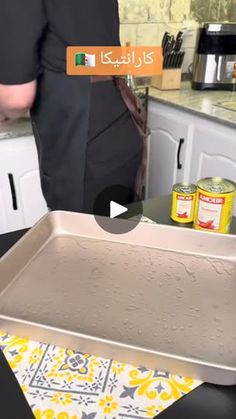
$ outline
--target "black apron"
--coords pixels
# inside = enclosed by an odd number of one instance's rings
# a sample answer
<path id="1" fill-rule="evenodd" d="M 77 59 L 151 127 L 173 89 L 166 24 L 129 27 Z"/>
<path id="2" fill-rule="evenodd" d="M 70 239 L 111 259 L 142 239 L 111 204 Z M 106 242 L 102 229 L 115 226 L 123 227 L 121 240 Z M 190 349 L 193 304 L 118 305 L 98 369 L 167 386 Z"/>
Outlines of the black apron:
<path id="1" fill-rule="evenodd" d="M 48 206 L 52 210 L 82 211 L 83 207 L 84 191 L 84 183 L 89 116 L 90 102 L 90 96 L 89 79 L 77 77 L 68 77 L 62 73 L 56 73 L 45 69 L 43 73 L 39 78 L 37 96 L 31 112 L 32 126 L 38 152 L 39 163 L 42 191 Z"/>
<path id="2" fill-rule="evenodd" d="M 39 80 L 38 94 L 34 105 L 31 111 L 32 125 L 38 151 L 41 182 L 42 190 L 48 206 L 52 210 L 63 210 L 80 212 L 93 213 L 93 206 L 98 194 L 108 187 L 115 185 L 121 185 L 134 190 L 136 176 L 141 160 L 143 145 L 143 141 L 118 90 L 113 82 L 101 82 L 91 85 L 89 78 L 69 77 L 62 74 L 49 71 L 45 71 Z M 135 195 L 131 194 L 113 198 L 124 205 L 133 201 Z"/>
<path id="3" fill-rule="evenodd" d="M 65 57 L 67 45 L 119 45 L 119 31 L 118 8 L 116 0 L 96 0 L 61 2 L 61 0 L 49 0 L 45 3 L 49 17 L 49 24 L 41 43 L 41 73 L 38 79 L 37 95 L 31 111 L 32 125 L 38 152 L 42 190 L 48 206 L 51 210 L 63 210 L 93 213 L 93 204 L 98 194 L 106 187 L 119 184 L 134 189 L 135 178 L 140 162 L 143 144 L 142 139 L 134 124 L 127 108 L 120 94 L 113 81 L 107 81 L 91 84 L 89 77 L 69 76 L 65 75 Z M 133 195 L 121 200 L 124 205 L 132 201 Z"/>

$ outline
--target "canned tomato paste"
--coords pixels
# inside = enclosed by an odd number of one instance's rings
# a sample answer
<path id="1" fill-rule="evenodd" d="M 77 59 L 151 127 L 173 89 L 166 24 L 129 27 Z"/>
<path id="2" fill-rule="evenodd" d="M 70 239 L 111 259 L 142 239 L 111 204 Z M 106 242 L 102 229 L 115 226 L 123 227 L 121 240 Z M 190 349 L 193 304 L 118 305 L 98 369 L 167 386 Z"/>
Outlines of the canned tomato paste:
<path id="1" fill-rule="evenodd" d="M 193 222 L 194 214 L 194 210 L 196 198 L 196 185 L 184 183 L 180 183 L 173 186 L 172 195 L 172 206 L 171 217 L 175 222 L 182 223 L 189 223 Z"/>
<path id="2" fill-rule="evenodd" d="M 199 181 L 198 183 L 196 207 L 194 217 L 194 228 L 201 230 L 207 230 L 222 233 L 228 233 L 232 219 L 235 194 L 235 184 L 229 180 L 216 177 L 214 178 L 206 178 Z"/>

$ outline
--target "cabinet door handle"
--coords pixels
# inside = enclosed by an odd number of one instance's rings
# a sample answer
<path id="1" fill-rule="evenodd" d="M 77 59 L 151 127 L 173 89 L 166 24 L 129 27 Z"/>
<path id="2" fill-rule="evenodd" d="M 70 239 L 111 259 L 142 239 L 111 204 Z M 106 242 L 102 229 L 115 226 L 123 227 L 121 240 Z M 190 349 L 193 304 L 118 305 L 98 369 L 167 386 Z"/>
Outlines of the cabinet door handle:
<path id="1" fill-rule="evenodd" d="M 177 155 L 177 166 L 178 170 L 182 169 L 182 164 L 180 162 L 180 156 L 182 145 L 183 145 L 185 140 L 183 139 L 185 138 L 180 138 L 179 143 L 179 145 Z"/>
<path id="2" fill-rule="evenodd" d="M 17 202 L 16 190 L 15 189 L 14 178 L 12 174 L 10 172 L 8 175 L 10 187 L 12 198 L 12 202 L 13 210 L 17 210 L 18 209 Z"/>

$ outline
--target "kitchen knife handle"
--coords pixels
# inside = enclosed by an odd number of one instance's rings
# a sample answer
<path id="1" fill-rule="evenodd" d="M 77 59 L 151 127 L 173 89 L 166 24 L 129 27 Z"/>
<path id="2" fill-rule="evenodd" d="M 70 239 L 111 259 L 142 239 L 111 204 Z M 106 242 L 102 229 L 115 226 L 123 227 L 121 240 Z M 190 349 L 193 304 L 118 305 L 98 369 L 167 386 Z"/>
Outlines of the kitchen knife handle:
<path id="1" fill-rule="evenodd" d="M 8 176 L 10 187 L 12 199 L 12 204 L 13 210 L 18 210 L 17 199 L 15 187 L 14 178 L 12 173 L 9 173 Z"/>
<path id="2" fill-rule="evenodd" d="M 183 33 L 184 35 L 183 31 L 179 31 L 176 37 L 176 40 L 182 39 Z"/>
<path id="3" fill-rule="evenodd" d="M 176 41 L 174 48 L 175 51 L 178 52 L 180 51 L 183 43 L 183 39 L 181 38 L 177 40 Z"/>
<path id="4" fill-rule="evenodd" d="M 183 145 L 185 140 L 183 139 L 185 138 L 180 138 L 179 143 L 179 145 L 177 153 L 177 166 L 178 170 L 181 170 L 182 168 L 182 164 L 180 162 L 180 157 L 181 149 Z"/>
<path id="5" fill-rule="evenodd" d="M 162 46 L 163 50 L 166 44 L 167 38 L 169 37 L 169 33 L 167 32 L 165 32 L 162 40 Z"/>
<path id="6" fill-rule="evenodd" d="M 184 61 L 185 55 L 185 51 L 181 52 L 180 53 L 180 59 L 179 68 L 183 68 L 182 67 Z"/>

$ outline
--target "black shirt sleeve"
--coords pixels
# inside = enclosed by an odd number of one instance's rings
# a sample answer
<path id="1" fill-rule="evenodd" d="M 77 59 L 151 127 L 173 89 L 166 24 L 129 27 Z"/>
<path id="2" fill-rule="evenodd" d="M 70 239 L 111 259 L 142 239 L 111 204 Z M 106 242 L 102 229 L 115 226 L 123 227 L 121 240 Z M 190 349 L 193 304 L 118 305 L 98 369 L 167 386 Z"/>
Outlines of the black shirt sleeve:
<path id="1" fill-rule="evenodd" d="M 40 54 L 40 41 L 43 35 L 44 29 L 46 25 L 46 19 L 43 4 L 43 0 L 0 0 L 0 84 L 9 84 L 9 85 L 26 83 L 36 79 L 40 69 L 39 52 Z"/>

